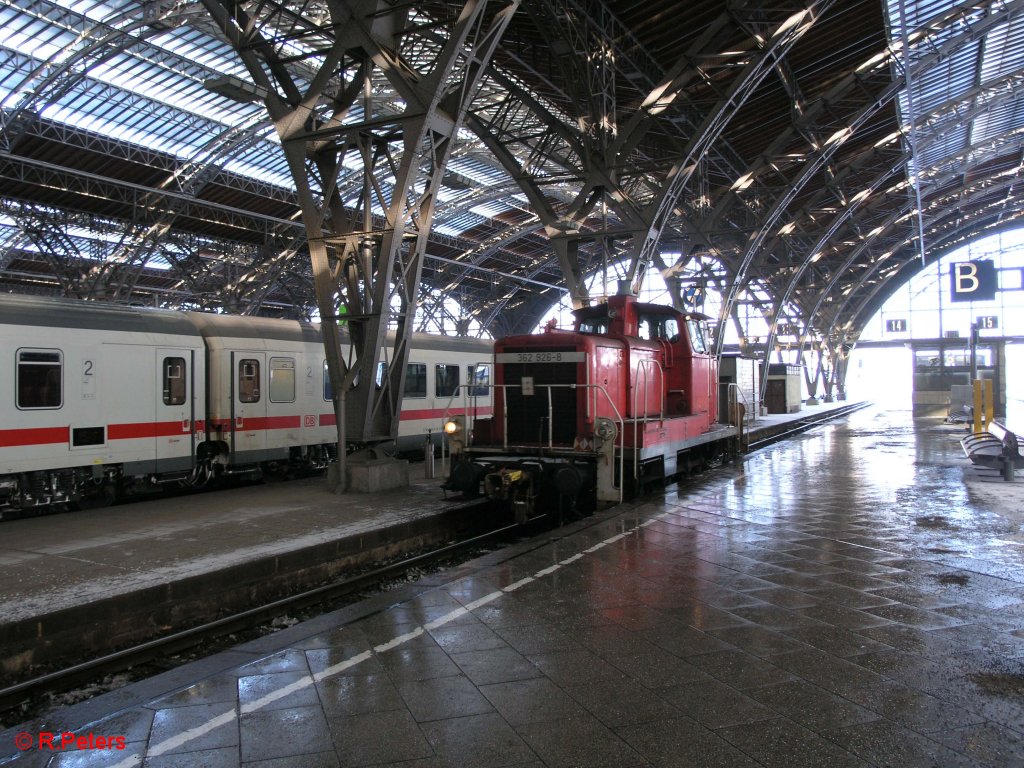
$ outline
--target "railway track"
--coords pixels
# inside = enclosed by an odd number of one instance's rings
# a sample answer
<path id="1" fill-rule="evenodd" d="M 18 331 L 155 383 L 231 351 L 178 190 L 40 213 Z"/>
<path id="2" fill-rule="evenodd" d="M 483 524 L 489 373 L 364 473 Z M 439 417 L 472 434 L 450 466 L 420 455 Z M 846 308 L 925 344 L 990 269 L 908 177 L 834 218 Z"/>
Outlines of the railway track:
<path id="1" fill-rule="evenodd" d="M 315 607 L 321 613 L 355 595 L 361 596 L 412 571 L 420 570 L 466 557 L 483 547 L 529 534 L 530 529 L 518 524 L 503 524 L 455 542 L 401 559 L 270 602 L 226 616 L 18 682 L 0 690 L 0 716 L 7 725 L 8 714 L 18 711 L 29 716 L 47 705 L 47 695 L 58 694 L 134 668 L 142 667 L 197 648 L 227 636 L 247 631 L 272 620 Z M 526 526 L 535 527 L 543 523 L 544 516 L 536 516 Z"/>
<path id="2" fill-rule="evenodd" d="M 834 409 L 825 413 L 815 414 L 813 418 L 800 419 L 787 423 L 777 432 L 766 436 L 758 440 L 753 440 L 748 443 L 747 452 L 752 452 L 766 447 L 798 434 L 805 432 L 814 427 L 845 416 L 868 406 L 870 402 L 858 402 L 850 405 Z"/>

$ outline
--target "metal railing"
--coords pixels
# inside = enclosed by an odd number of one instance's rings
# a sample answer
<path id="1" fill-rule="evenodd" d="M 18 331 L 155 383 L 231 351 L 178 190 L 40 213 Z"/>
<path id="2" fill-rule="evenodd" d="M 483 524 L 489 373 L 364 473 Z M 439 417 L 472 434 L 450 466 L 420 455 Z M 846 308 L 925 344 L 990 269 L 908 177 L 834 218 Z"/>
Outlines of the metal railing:
<path id="1" fill-rule="evenodd" d="M 554 448 L 551 420 L 553 416 L 553 404 L 551 394 L 552 389 L 593 390 L 603 395 L 613 414 L 619 438 L 619 478 L 620 503 L 622 495 L 624 464 L 624 418 L 603 385 L 571 383 L 573 384 L 547 384 L 535 385 L 534 389 L 546 389 L 548 409 L 548 449 Z M 466 447 L 472 446 L 472 419 L 467 399 L 468 395 L 464 394 L 463 407 L 466 417 Z M 458 389 L 473 387 L 478 388 L 486 387 L 490 390 L 523 389 L 522 385 L 505 384 L 501 385 L 493 384 L 468 384 L 459 385 Z M 502 412 L 502 449 L 508 451 L 508 409 L 506 400 Z M 456 390 L 450 397 L 442 418 L 442 433 L 444 424 L 451 416 L 452 404 L 458 393 Z M 598 417 L 595 410 L 595 424 Z M 492 398 L 492 403 L 496 403 L 496 398 Z"/>
<path id="2" fill-rule="evenodd" d="M 730 382 L 727 389 L 728 407 L 728 411 L 730 419 L 734 420 L 737 431 L 737 447 L 740 452 L 746 448 L 744 437 L 744 423 L 747 413 L 753 421 L 755 415 L 752 413 L 743 391 L 736 382 Z M 740 413 L 740 401 L 742 401 L 743 413 Z"/>
<path id="3" fill-rule="evenodd" d="M 633 405 L 633 476 L 635 480 L 638 476 L 639 468 L 639 431 L 641 421 L 645 426 L 650 420 L 664 421 L 665 400 L 664 371 L 659 362 L 654 359 L 640 359 L 638 363 L 636 379 L 636 385 L 633 391 L 634 400 Z M 652 419 L 648 416 L 649 370 L 653 366 L 660 378 L 659 386 L 657 391 L 661 393 L 659 414 L 657 419 Z M 641 387 L 643 391 L 643 416 L 641 420 L 639 406 Z"/>

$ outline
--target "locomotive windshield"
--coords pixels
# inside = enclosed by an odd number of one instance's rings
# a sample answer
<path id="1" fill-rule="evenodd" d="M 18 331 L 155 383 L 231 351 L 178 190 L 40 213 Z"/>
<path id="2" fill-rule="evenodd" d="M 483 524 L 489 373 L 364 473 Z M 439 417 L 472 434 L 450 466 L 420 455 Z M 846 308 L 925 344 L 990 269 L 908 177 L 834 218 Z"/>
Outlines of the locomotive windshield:
<path id="1" fill-rule="evenodd" d="M 704 325 L 702 321 L 695 319 L 688 319 L 687 324 L 690 334 L 693 351 L 696 353 L 707 353 L 707 345 Z"/>

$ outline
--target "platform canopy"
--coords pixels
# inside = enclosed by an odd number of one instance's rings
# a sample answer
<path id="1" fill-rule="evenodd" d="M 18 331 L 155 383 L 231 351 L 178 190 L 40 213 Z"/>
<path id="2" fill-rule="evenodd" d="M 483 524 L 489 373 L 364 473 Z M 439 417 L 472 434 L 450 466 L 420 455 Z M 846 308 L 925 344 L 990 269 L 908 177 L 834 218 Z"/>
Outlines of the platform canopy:
<path id="1" fill-rule="evenodd" d="M 1024 1 L 958 2 L 947 0 L 637 1 L 513 0 L 490 2 L 91 0 L 6 0 L 0 8 L 0 290 L 237 313 L 309 317 L 328 312 L 379 317 L 383 326 L 414 314 L 416 329 L 497 334 L 528 330 L 565 293 L 577 307 L 591 302 L 586 278 L 611 266 L 636 286 L 660 272 L 680 307 L 711 291 L 722 297 L 718 326 L 734 322 L 741 337 L 751 314 L 767 323 L 766 351 L 781 333 L 841 355 L 888 296 L 924 265 L 973 237 L 1015 225 L 1022 212 Z"/>

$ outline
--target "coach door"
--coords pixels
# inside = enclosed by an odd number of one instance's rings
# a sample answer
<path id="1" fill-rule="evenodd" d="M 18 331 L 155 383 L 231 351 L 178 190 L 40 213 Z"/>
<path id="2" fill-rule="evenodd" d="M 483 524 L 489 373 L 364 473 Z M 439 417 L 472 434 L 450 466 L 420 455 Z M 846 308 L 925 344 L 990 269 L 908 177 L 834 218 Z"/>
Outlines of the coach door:
<path id="1" fill-rule="evenodd" d="M 157 348 L 156 380 L 159 391 L 156 401 L 154 432 L 156 443 L 156 472 L 169 472 L 191 469 L 195 445 L 194 351 L 190 349 Z"/>
<path id="2" fill-rule="evenodd" d="M 265 385 L 268 375 L 266 353 L 236 350 L 232 355 L 233 386 L 232 399 L 232 443 L 236 460 L 242 462 L 263 460 L 262 454 L 266 447 L 267 397 Z"/>

